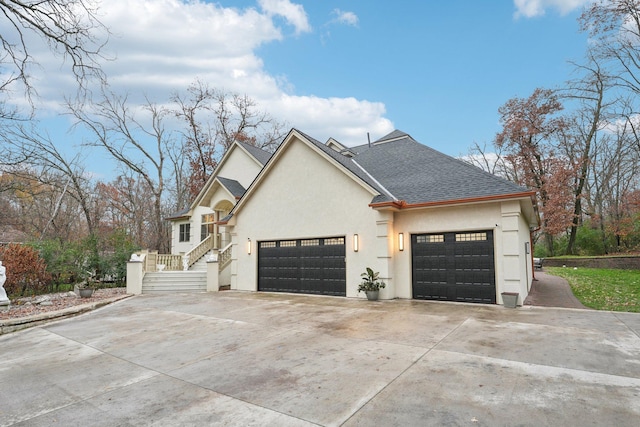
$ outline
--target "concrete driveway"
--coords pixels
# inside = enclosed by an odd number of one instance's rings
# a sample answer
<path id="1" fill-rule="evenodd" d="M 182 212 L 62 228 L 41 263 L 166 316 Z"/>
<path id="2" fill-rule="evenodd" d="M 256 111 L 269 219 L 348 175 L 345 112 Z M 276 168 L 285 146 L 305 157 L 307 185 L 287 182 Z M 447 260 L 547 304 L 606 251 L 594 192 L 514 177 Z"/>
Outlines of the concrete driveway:
<path id="1" fill-rule="evenodd" d="M 514 309 L 492 306 L 400 300 L 377 302 L 340 298 L 228 292 L 134 297 L 81 316 L 0 337 L 0 425 L 61 426 L 223 425 L 296 426 L 327 425 L 361 426 L 468 425 L 596 425 L 637 426 L 640 414 L 640 315 L 585 310 L 526 307 Z"/>

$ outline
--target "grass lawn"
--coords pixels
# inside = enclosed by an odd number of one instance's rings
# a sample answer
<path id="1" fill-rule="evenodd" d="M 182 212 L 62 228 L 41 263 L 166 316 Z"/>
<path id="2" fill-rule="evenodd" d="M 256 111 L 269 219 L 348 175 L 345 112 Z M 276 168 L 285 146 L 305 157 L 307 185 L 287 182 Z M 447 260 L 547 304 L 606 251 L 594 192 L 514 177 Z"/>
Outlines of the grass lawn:
<path id="1" fill-rule="evenodd" d="M 545 271 L 551 274 L 565 278 L 569 283 L 575 296 L 586 306 L 594 309 L 601 310 L 636 312 L 640 312 L 640 270 L 599 269 L 591 268 L 581 268 L 545 267 Z"/>

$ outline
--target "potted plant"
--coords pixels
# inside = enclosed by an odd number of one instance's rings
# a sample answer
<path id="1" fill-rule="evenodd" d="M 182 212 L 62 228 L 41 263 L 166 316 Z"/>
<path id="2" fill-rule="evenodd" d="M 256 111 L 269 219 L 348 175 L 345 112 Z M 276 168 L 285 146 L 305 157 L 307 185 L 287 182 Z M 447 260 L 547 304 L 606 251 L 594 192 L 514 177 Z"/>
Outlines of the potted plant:
<path id="1" fill-rule="evenodd" d="M 76 293 L 82 298 L 90 298 L 95 290 L 98 286 L 98 281 L 93 273 L 88 273 L 84 281 L 77 284 L 75 288 Z"/>
<path id="2" fill-rule="evenodd" d="M 361 274 L 362 280 L 358 288 L 358 292 L 364 292 L 366 295 L 368 300 L 377 300 L 379 295 L 379 290 L 386 287 L 386 285 L 383 281 L 379 279 L 379 272 L 374 272 L 371 268 L 367 267 L 365 272 Z"/>

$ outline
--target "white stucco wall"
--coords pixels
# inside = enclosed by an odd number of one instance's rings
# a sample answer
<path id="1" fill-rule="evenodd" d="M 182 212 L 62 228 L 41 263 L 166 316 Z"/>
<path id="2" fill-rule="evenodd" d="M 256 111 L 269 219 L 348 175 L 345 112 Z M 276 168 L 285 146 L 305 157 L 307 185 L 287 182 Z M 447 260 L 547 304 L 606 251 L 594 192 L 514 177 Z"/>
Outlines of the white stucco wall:
<path id="1" fill-rule="evenodd" d="M 412 209 L 397 211 L 378 211 L 368 206 L 374 195 L 301 141 L 292 141 L 281 154 L 275 167 L 269 171 L 236 213 L 230 225 L 232 237 L 234 243 L 231 270 L 231 289 L 257 291 L 257 245 L 259 241 L 340 236 L 346 237 L 347 297 L 365 297 L 357 292 L 361 274 L 367 266 L 377 270 L 388 285 L 381 293 L 381 298 L 412 298 L 411 234 L 463 231 L 492 230 L 494 234 L 494 250 L 496 274 L 496 303 L 502 303 L 501 292 L 507 291 L 520 293 L 519 305 L 524 301 L 531 281 L 530 257 L 525 252 L 525 242 L 529 241 L 529 226 L 522 213 L 519 201 L 499 201 L 466 205 Z M 359 235 L 360 251 L 353 252 L 353 234 Z M 404 233 L 405 251 L 398 250 L 398 235 Z M 247 253 L 247 239 L 251 239 L 251 254 Z"/>
<path id="2" fill-rule="evenodd" d="M 248 188 L 254 179 L 263 167 L 251 157 L 240 147 L 234 146 L 233 150 L 224 161 L 220 168 L 216 172 L 216 176 L 237 180 L 244 188 Z"/>
<path id="3" fill-rule="evenodd" d="M 376 222 L 383 215 L 367 206 L 374 195 L 303 143 L 294 140 L 281 155 L 276 168 L 271 170 L 236 215 L 232 234 L 234 243 L 231 288 L 241 290 L 257 290 L 257 242 L 268 240 L 342 236 L 346 237 L 346 266 L 347 296 L 356 297 L 361 272 L 368 266 L 379 272 L 381 266 L 375 255 L 377 226 Z M 353 251 L 353 234 L 359 234 L 360 252 Z M 252 245 L 251 255 L 246 253 L 247 239 L 251 239 Z"/>
<path id="4" fill-rule="evenodd" d="M 191 223 L 189 219 L 185 219 L 187 220 L 175 221 L 172 222 L 171 247 L 171 254 L 178 254 L 188 252 L 191 248 L 193 243 L 194 235 L 194 227 Z M 190 231 L 190 238 L 188 242 L 179 242 L 179 233 L 181 224 L 191 224 Z"/>

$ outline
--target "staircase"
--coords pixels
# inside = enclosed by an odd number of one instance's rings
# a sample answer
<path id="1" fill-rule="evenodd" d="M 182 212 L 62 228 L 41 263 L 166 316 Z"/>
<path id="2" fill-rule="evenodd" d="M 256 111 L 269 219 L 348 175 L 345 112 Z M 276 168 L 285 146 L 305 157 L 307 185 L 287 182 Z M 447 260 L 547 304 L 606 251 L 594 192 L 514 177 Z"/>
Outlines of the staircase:
<path id="1" fill-rule="evenodd" d="M 189 271 L 203 271 L 203 272 L 207 270 L 207 260 L 209 257 L 211 253 L 211 251 L 209 251 L 200 258 L 193 264 L 189 267 Z"/>
<path id="2" fill-rule="evenodd" d="M 161 293 L 183 293 L 206 292 L 206 271 L 191 271 L 170 271 L 146 273 L 143 280 L 142 289 L 142 294 Z"/>

